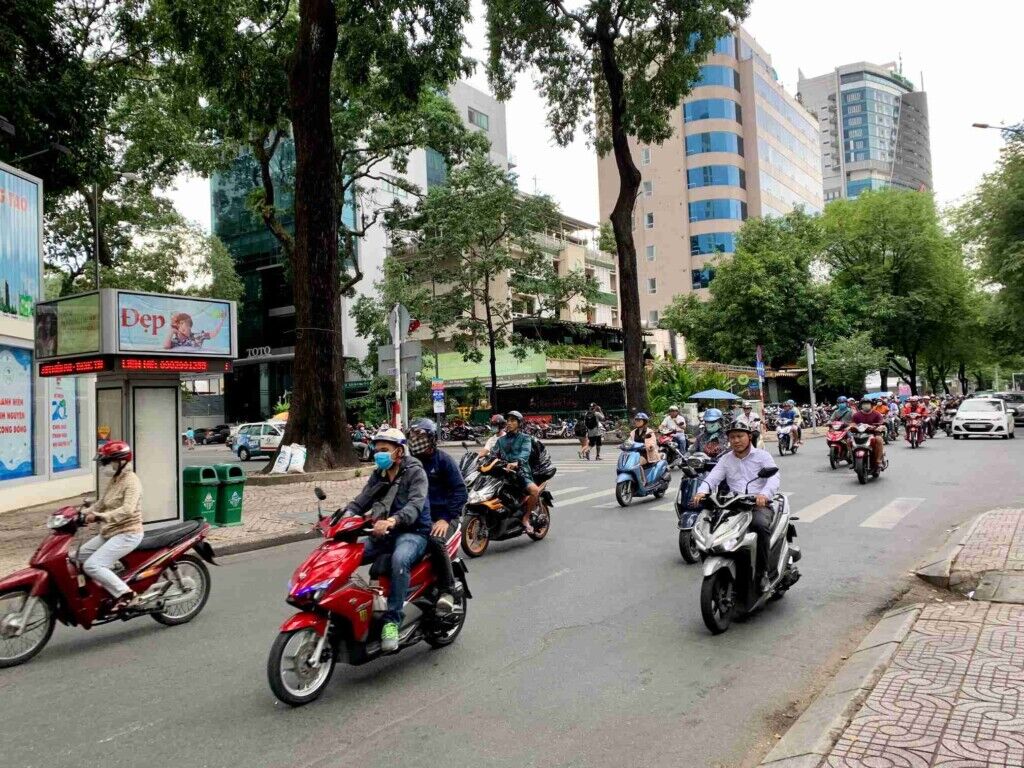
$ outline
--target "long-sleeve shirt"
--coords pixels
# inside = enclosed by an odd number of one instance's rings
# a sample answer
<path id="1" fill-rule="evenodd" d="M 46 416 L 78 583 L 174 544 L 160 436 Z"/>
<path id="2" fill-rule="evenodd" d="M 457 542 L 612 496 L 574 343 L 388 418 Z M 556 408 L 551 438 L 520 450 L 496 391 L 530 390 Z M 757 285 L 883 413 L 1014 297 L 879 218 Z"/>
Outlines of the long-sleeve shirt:
<path id="1" fill-rule="evenodd" d="M 848 407 L 844 408 L 836 408 L 832 413 L 830 417 L 830 421 L 839 421 L 848 424 L 852 421 L 853 415 L 853 410 Z"/>
<path id="2" fill-rule="evenodd" d="M 666 415 L 659 426 L 659 431 L 664 434 L 671 434 L 677 432 L 686 432 L 686 423 L 685 418 L 680 415 L 673 419 L 671 415 Z"/>
<path id="3" fill-rule="evenodd" d="M 700 493 L 708 493 L 710 489 L 715 489 L 724 479 L 732 492 L 740 494 L 759 494 L 771 497 L 776 494 L 780 486 L 779 472 L 769 478 L 758 478 L 758 471 L 765 467 L 776 467 L 775 462 L 770 453 L 762 449 L 751 447 L 747 454 L 742 458 L 737 457 L 735 453 L 729 452 L 720 457 L 715 466 L 698 488 Z"/>
<path id="4" fill-rule="evenodd" d="M 428 477 L 428 494 L 431 518 L 435 521 L 442 520 L 450 522 L 460 517 L 468 497 L 466 485 L 457 464 L 451 456 L 440 450 L 435 450 L 431 455 L 421 460 Z"/>
<path id="5" fill-rule="evenodd" d="M 403 456 L 398 473 L 393 480 L 389 480 L 386 471 L 374 471 L 361 492 L 347 505 L 347 509 L 375 520 L 395 517 L 397 521 L 393 531 L 424 534 L 428 534 L 431 528 L 431 515 L 428 494 L 428 478 L 420 461 L 410 456 Z"/>
<path id="6" fill-rule="evenodd" d="M 529 462 L 532 448 L 532 438 L 520 431 L 513 433 L 508 431 L 498 439 L 495 448 L 495 452 L 508 463 L 518 463 L 518 472 L 528 482 L 532 482 L 532 469 Z"/>
<path id="7" fill-rule="evenodd" d="M 801 426 L 802 421 L 802 417 L 800 413 L 797 409 L 784 409 L 779 412 L 778 417 L 780 420 L 785 419 L 791 419 L 796 426 Z"/>
<path id="8" fill-rule="evenodd" d="M 101 522 L 101 536 L 108 539 L 117 534 L 143 533 L 143 526 L 141 506 L 142 485 L 137 475 L 127 465 L 111 481 L 99 502 L 90 510 Z"/>

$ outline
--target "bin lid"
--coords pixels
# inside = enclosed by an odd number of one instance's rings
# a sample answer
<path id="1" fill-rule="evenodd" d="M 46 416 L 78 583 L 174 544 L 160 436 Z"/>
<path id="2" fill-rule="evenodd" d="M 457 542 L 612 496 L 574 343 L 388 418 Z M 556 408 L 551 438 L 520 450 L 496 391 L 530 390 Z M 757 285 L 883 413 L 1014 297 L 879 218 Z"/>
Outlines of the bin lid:
<path id="1" fill-rule="evenodd" d="M 218 476 L 214 466 L 188 466 L 183 469 L 183 480 L 186 485 L 214 485 L 218 484 Z"/>
<path id="2" fill-rule="evenodd" d="M 223 463 L 214 465 L 215 476 L 220 482 L 229 484 L 233 483 L 244 482 L 245 478 L 245 473 L 238 464 Z"/>

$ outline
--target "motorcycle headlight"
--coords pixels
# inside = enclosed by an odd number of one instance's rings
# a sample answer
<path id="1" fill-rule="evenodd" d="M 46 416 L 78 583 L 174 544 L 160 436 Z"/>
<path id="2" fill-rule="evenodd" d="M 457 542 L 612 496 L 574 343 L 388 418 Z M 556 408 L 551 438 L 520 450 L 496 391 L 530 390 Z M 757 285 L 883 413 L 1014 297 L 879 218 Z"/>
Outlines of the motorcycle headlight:
<path id="1" fill-rule="evenodd" d="M 731 518 L 713 532 L 709 546 L 716 548 L 721 548 L 727 551 L 732 551 L 738 546 L 740 538 L 753 518 L 750 512 L 743 512 Z"/>
<path id="2" fill-rule="evenodd" d="M 58 514 L 54 514 L 47 519 L 46 526 L 50 529 L 58 529 L 68 524 L 71 519 L 63 515 Z"/>
<path id="3" fill-rule="evenodd" d="M 332 579 L 328 579 L 323 581 L 303 588 L 295 595 L 296 598 L 300 598 L 312 596 L 313 601 L 318 601 L 322 595 L 323 591 L 330 587 L 334 580 Z"/>

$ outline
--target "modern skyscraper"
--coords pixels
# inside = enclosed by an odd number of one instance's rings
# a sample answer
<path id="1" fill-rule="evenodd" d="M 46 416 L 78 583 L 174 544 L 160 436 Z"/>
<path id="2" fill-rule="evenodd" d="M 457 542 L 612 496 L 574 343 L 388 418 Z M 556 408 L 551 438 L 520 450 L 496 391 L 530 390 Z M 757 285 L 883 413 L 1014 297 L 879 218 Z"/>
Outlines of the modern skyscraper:
<path id="1" fill-rule="evenodd" d="M 818 119 L 821 131 L 822 170 L 825 201 L 846 197 L 855 197 L 864 190 L 891 186 L 914 190 L 932 189 L 932 178 L 927 99 L 925 92 L 915 90 L 914 84 L 902 75 L 896 64 L 874 65 L 864 61 L 837 67 L 833 72 L 807 79 L 800 73 L 797 98 Z"/>
<path id="2" fill-rule="evenodd" d="M 780 216 L 799 205 L 811 213 L 822 210 L 820 152 L 817 121 L 779 84 L 769 56 L 745 30 L 720 38 L 701 70 L 700 80 L 671 117 L 678 129 L 668 141 L 656 146 L 631 143 L 643 178 L 636 207 L 634 233 L 637 250 L 641 309 L 646 326 L 656 327 L 660 314 L 677 294 L 707 289 L 719 260 L 735 252 L 736 233 L 748 216 Z M 607 220 L 618 193 L 619 182 L 614 158 L 609 155 L 598 160 L 601 220 Z"/>

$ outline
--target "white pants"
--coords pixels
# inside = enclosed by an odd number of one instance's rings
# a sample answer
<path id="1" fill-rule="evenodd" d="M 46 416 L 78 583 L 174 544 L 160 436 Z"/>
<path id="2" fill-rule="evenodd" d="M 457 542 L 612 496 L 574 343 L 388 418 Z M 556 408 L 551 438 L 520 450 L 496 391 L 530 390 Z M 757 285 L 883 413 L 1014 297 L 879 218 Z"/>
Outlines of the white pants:
<path id="1" fill-rule="evenodd" d="M 131 592 L 131 588 L 112 571 L 111 566 L 138 547 L 143 538 L 143 533 L 126 533 L 114 535 L 108 539 L 97 535 L 81 546 L 78 551 L 78 560 L 83 563 L 83 569 L 88 576 L 102 586 L 116 599 Z"/>

